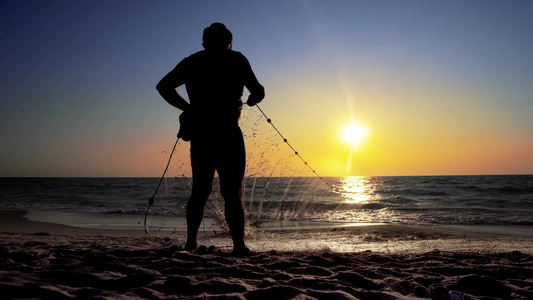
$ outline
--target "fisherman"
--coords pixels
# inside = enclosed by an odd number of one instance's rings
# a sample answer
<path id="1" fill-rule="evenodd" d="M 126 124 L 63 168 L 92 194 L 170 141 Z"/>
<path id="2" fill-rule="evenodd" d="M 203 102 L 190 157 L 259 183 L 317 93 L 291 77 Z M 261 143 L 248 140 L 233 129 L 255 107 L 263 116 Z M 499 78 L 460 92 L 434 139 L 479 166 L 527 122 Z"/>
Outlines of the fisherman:
<path id="1" fill-rule="evenodd" d="M 254 106 L 264 98 L 264 88 L 258 81 L 247 59 L 243 54 L 232 50 L 232 34 L 222 23 L 213 23 L 203 31 L 203 44 L 204 49 L 184 59 L 157 84 L 156 88 L 164 99 L 171 105 L 183 111 L 180 117 L 180 131 L 177 136 L 191 143 L 192 193 L 186 208 L 187 228 L 187 240 L 184 249 L 193 253 L 198 249 L 197 234 L 204 215 L 205 206 L 212 189 L 214 175 L 217 171 L 220 183 L 220 190 L 225 202 L 225 216 L 233 241 L 233 254 L 237 256 L 251 255 L 251 251 L 246 245 L 244 240 L 245 224 L 242 197 L 242 184 L 244 176 L 246 155 L 244 141 L 240 125 L 243 103 L 241 99 L 244 86 L 250 93 L 246 103 L 250 106 Z M 185 84 L 189 102 L 179 95 L 176 88 Z"/>

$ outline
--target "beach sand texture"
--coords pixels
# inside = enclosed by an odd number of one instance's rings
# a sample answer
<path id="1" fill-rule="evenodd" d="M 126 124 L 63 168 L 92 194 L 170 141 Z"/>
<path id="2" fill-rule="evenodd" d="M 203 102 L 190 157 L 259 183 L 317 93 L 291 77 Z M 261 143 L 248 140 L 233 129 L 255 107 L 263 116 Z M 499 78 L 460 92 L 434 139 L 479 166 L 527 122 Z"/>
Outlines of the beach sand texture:
<path id="1" fill-rule="evenodd" d="M 297 231 L 279 231 L 257 234 L 250 238 L 250 246 L 258 252 L 249 258 L 232 258 L 229 240 L 226 233 L 202 233 L 200 243 L 206 246 L 201 253 L 193 254 L 179 251 L 184 237 L 182 232 L 170 236 L 148 235 L 140 231 L 126 231 L 77 228 L 24 220 L 22 211 L 1 211 L 0 216 L 0 299 L 68 299 L 77 298 L 100 299 L 126 299 L 135 298 L 158 299 L 428 299 L 428 287 L 433 284 L 442 284 L 470 299 L 533 299 L 533 244 L 527 239 L 506 239 L 439 230 L 432 228 L 400 226 L 366 226 L 337 229 Z"/>

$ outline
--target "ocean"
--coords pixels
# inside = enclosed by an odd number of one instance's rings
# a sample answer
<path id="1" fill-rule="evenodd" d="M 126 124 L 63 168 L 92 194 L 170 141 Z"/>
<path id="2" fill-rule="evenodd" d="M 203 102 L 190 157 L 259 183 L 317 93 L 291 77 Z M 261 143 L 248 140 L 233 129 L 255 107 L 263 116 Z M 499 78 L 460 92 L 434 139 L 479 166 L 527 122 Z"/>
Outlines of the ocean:
<path id="1" fill-rule="evenodd" d="M 245 178 L 244 197 L 248 225 L 261 230 L 351 226 L 366 224 L 397 224 L 446 227 L 465 231 L 526 238 L 533 238 L 533 175 L 493 175 L 487 176 L 414 176 L 382 177 L 251 177 Z M 159 182 L 159 178 L 0 178 L 0 210 L 25 210 L 27 219 L 84 227 L 118 229 L 143 229 L 148 202 Z M 189 178 L 165 178 L 147 218 L 150 231 L 185 230 L 185 208 L 190 192 Z M 215 181 L 215 188 L 207 207 L 204 228 L 224 228 L 221 198 Z"/>

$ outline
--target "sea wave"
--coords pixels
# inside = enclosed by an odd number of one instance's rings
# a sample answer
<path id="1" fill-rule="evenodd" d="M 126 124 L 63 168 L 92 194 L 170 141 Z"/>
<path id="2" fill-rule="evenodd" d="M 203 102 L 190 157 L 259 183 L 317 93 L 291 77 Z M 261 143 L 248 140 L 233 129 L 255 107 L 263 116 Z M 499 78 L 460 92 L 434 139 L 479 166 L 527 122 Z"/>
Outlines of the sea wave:
<path id="1" fill-rule="evenodd" d="M 247 214 L 255 222 L 286 219 L 340 222 L 355 222 L 376 223 L 389 222 L 401 224 L 447 225 L 510 225 L 531 226 L 533 222 L 533 176 L 417 176 L 413 177 L 331 177 L 325 179 L 331 186 L 315 178 L 284 177 L 280 178 L 246 178 L 244 192 L 244 203 Z M 148 202 L 158 182 L 158 178 L 0 178 L 0 186 L 3 192 L 0 196 L 0 209 L 14 209 L 71 212 L 110 215 L 144 215 L 148 206 Z M 156 196 L 156 200 L 149 213 L 155 216 L 185 216 L 185 207 L 190 194 L 190 187 L 188 181 L 179 178 L 166 181 Z M 215 187 L 206 210 L 206 215 L 223 219 L 222 200 L 215 180 Z"/>

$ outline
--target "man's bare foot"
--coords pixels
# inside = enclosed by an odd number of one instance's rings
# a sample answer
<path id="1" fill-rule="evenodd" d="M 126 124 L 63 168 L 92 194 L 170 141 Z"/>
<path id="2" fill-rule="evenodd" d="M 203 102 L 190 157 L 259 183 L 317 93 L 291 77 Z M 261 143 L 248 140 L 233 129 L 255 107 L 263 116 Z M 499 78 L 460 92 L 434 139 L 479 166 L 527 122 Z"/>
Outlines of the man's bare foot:
<path id="1" fill-rule="evenodd" d="M 184 250 L 191 253 L 195 253 L 198 249 L 197 242 L 187 242 L 185 245 Z"/>
<path id="2" fill-rule="evenodd" d="M 245 246 L 245 247 L 241 249 L 236 249 L 235 247 L 231 255 L 235 257 L 249 257 L 255 255 L 255 251 L 254 253 L 252 250 Z"/>

